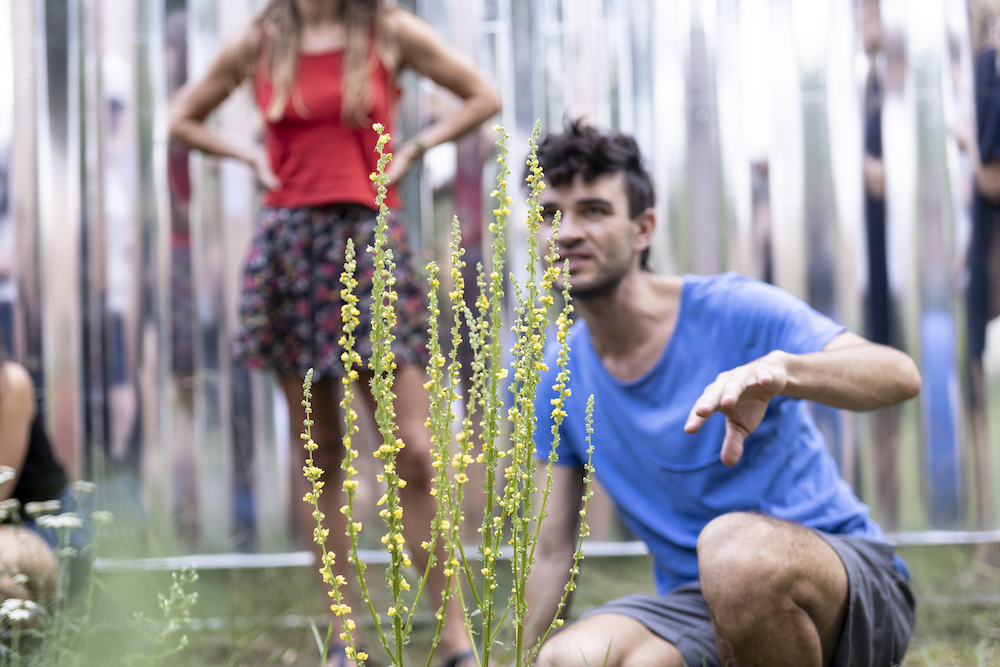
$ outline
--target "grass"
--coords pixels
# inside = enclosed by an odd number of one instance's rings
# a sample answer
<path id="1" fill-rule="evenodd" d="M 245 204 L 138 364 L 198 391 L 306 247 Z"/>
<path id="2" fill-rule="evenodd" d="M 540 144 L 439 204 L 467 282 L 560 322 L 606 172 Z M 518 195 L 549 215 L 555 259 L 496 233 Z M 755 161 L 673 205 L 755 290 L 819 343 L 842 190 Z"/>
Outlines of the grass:
<path id="1" fill-rule="evenodd" d="M 186 665 L 316 667 L 318 654 L 308 621 L 324 622 L 324 598 L 317 588 L 312 567 L 257 570 L 203 571 L 194 588 L 200 592 L 193 629 L 188 632 L 191 646 L 170 663 Z M 972 547 L 908 547 L 899 550 L 913 570 L 913 582 L 918 598 L 918 623 L 903 667 L 1000 665 L 1000 569 L 973 563 Z M 104 590 L 102 638 L 89 648 L 96 663 L 114 664 L 108 651 L 97 648 L 117 641 L 120 647 L 128 632 L 127 621 L 137 610 L 155 616 L 157 592 L 169 588 L 169 574 L 128 572 L 100 574 L 100 582 Z M 626 594 L 652 591 L 652 577 L 648 557 L 584 559 L 570 611 L 571 619 L 606 601 Z M 407 656 L 425 656 L 434 629 L 429 615 L 416 620 L 411 644 L 406 647 Z M 371 625 L 360 627 L 360 641 L 371 654 L 370 665 L 387 665 L 387 656 L 381 654 Z M 388 591 L 377 585 L 372 593 L 388 602 Z M 501 582 L 500 590 L 509 590 L 509 580 Z"/>

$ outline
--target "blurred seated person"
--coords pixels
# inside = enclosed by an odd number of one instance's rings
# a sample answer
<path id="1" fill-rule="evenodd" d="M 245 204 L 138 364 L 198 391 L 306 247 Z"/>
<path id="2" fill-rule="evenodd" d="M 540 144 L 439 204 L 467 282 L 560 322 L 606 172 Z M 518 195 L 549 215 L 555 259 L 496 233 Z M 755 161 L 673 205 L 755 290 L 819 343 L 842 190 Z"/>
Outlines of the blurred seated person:
<path id="1" fill-rule="evenodd" d="M 2 345 L 0 340 L 0 466 L 5 466 L 0 476 L 9 478 L 0 487 L 0 514 L 3 518 L 0 528 L 0 598 L 12 597 L 42 601 L 53 598 L 58 584 L 59 575 L 56 551 L 59 546 L 59 537 L 56 529 L 39 525 L 39 514 L 73 512 L 76 508 L 76 500 L 69 486 L 66 473 L 54 456 L 44 428 L 42 416 L 38 410 L 33 382 L 25 368 L 17 363 L 3 358 Z M 74 530 L 70 535 L 70 543 L 80 556 L 88 541 L 84 531 Z M 80 583 L 77 564 L 83 560 L 75 557 L 70 577 Z"/>

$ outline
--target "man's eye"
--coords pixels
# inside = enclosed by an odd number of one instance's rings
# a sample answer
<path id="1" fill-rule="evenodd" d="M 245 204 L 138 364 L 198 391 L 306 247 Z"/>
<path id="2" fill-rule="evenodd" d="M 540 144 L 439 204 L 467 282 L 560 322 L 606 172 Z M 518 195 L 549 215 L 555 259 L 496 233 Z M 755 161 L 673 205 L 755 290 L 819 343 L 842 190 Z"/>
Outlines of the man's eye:
<path id="1" fill-rule="evenodd" d="M 551 224 L 554 220 L 555 214 L 555 210 L 543 210 L 541 214 L 542 223 L 543 222 L 547 224 Z"/>
<path id="2" fill-rule="evenodd" d="M 585 216 L 594 217 L 601 216 L 605 215 L 605 211 L 602 207 L 596 206 L 588 206 L 584 211 Z"/>

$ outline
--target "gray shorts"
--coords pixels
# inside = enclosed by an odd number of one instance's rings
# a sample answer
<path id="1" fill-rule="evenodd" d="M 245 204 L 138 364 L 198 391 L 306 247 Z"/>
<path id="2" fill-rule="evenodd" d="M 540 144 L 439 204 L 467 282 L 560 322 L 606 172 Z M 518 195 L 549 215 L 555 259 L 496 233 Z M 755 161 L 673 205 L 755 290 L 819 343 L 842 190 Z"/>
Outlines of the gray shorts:
<path id="1" fill-rule="evenodd" d="M 908 581 L 909 577 L 905 564 L 895 556 L 893 546 L 857 537 L 816 532 L 837 552 L 847 571 L 849 583 L 849 606 L 843 631 L 832 662 L 832 667 L 887 667 L 901 662 L 908 645 L 915 621 L 915 599 Z M 615 613 L 633 617 L 655 634 L 676 646 L 689 667 L 721 667 L 708 608 L 697 581 L 682 586 L 665 595 L 630 595 L 601 606 L 585 614 Z"/>

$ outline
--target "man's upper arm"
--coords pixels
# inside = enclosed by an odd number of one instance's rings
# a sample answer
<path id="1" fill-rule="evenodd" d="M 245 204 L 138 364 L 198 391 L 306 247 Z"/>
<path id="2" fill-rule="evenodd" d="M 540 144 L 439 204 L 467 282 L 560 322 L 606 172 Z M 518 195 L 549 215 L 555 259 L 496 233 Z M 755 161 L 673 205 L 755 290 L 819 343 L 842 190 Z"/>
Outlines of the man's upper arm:
<path id="1" fill-rule="evenodd" d="M 737 296 L 749 318 L 739 324 L 755 331 L 753 338 L 756 342 L 754 356 L 761 356 L 776 349 L 798 355 L 820 351 L 847 330 L 803 301 L 779 288 L 752 280 L 745 280 Z"/>

